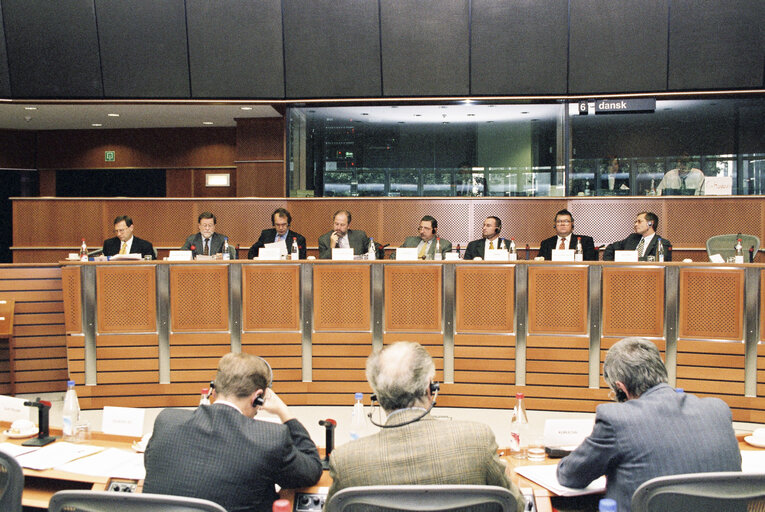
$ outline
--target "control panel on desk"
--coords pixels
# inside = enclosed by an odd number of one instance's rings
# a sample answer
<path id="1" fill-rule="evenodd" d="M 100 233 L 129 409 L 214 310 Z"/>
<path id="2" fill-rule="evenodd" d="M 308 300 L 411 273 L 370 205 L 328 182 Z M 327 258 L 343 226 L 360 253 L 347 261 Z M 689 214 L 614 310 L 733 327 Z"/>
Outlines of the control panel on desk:
<path id="1" fill-rule="evenodd" d="M 299 512 L 322 511 L 327 495 L 326 493 L 303 493 L 299 492 L 295 494 L 293 509 L 293 512 Z"/>

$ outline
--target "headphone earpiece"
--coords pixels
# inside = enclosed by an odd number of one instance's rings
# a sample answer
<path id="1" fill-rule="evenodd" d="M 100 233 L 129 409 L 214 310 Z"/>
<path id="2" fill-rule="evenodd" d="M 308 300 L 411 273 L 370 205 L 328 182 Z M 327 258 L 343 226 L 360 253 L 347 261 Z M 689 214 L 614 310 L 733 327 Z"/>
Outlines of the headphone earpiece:
<path id="1" fill-rule="evenodd" d="M 647 222 L 648 226 L 653 226 L 653 222 L 651 221 L 649 221 Z"/>
<path id="2" fill-rule="evenodd" d="M 429 386 L 429 390 L 431 395 L 433 395 L 437 394 L 440 388 L 440 384 L 437 382 L 431 382 Z"/>
<path id="3" fill-rule="evenodd" d="M 264 400 L 262 395 L 258 395 L 254 400 L 252 404 L 253 406 L 254 407 L 263 406 L 264 404 Z"/>

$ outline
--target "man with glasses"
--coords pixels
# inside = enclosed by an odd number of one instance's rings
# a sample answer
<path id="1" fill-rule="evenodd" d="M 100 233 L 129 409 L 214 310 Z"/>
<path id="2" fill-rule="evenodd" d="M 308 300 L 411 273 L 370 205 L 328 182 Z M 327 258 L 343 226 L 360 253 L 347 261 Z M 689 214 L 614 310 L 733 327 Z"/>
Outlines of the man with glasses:
<path id="1" fill-rule="evenodd" d="M 573 234 L 574 224 L 573 216 L 570 211 L 563 209 L 556 213 L 554 227 L 556 231 L 556 235 L 542 241 L 540 245 L 538 256 L 547 260 L 552 260 L 552 249 L 568 249 L 575 250 L 577 247 L 577 240 L 581 241 L 584 261 L 597 261 L 598 257 L 594 247 L 594 242 L 591 236 Z"/>
<path id="2" fill-rule="evenodd" d="M 155 259 L 156 255 L 152 243 L 134 236 L 133 231 L 134 228 L 132 219 L 127 214 L 114 218 L 114 232 L 116 236 L 105 240 L 103 244 L 103 255 L 109 257 L 116 255 L 128 254 L 132 254 L 136 253 L 141 254 L 143 258 Z"/>
<path id="3" fill-rule="evenodd" d="M 439 238 L 437 234 L 438 224 L 436 219 L 429 215 L 425 215 L 421 220 L 418 229 L 419 236 L 408 236 L 400 247 L 407 248 L 418 248 L 418 257 L 421 259 L 434 260 L 437 243 L 439 245 L 442 258 L 444 254 L 451 251 L 452 245 L 449 241 L 443 238 Z"/>

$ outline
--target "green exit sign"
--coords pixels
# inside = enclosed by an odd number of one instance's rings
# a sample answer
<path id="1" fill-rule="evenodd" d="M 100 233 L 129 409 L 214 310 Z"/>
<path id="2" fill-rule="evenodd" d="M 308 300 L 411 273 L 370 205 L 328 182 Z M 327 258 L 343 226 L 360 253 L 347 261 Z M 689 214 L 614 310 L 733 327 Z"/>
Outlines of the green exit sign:
<path id="1" fill-rule="evenodd" d="M 111 150 L 113 151 L 105 151 L 105 162 L 114 162 L 116 159 L 115 151 Z"/>

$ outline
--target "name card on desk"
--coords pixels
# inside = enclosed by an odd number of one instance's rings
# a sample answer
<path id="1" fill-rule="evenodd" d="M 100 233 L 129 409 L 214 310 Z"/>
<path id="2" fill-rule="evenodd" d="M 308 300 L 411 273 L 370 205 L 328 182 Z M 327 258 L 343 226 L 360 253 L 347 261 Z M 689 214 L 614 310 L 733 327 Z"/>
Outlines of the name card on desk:
<path id="1" fill-rule="evenodd" d="M 615 250 L 614 253 L 614 262 L 635 262 L 639 261 L 638 255 L 636 250 Z"/>
<path id="2" fill-rule="evenodd" d="M 29 419 L 29 414 L 30 408 L 24 406 L 25 399 L 23 399 L 7 396 L 0 395 L 0 421 L 6 421 L 12 423 L 19 419 Z"/>
<path id="3" fill-rule="evenodd" d="M 575 261 L 574 255 L 575 251 L 572 249 L 552 249 L 551 256 L 551 261 L 558 261 L 571 262 Z"/>
<path id="4" fill-rule="evenodd" d="M 396 249 L 395 258 L 398 261 L 418 261 L 418 248 L 406 248 L 400 247 Z"/>
<path id="5" fill-rule="evenodd" d="M 704 190 L 704 195 L 732 195 L 732 177 L 728 176 L 719 176 L 721 177 L 713 176 L 705 177 Z"/>
<path id="6" fill-rule="evenodd" d="M 353 250 L 352 248 L 332 248 L 332 260 L 345 260 L 345 261 L 354 259 Z"/>
<path id="7" fill-rule="evenodd" d="M 271 244 L 268 245 L 259 249 L 258 256 L 258 260 L 281 260 L 281 249 Z"/>
<path id="8" fill-rule="evenodd" d="M 505 249 L 486 249 L 485 254 L 484 261 L 508 261 L 508 251 Z"/>
<path id="9" fill-rule="evenodd" d="M 168 261 L 190 261 L 193 259 L 193 255 L 192 251 L 188 250 L 170 250 L 168 256 Z"/>
<path id="10" fill-rule="evenodd" d="M 103 408 L 102 432 L 106 434 L 118 435 L 136 437 L 141 437 L 143 433 L 144 417 L 145 413 L 144 409 L 107 406 Z"/>

